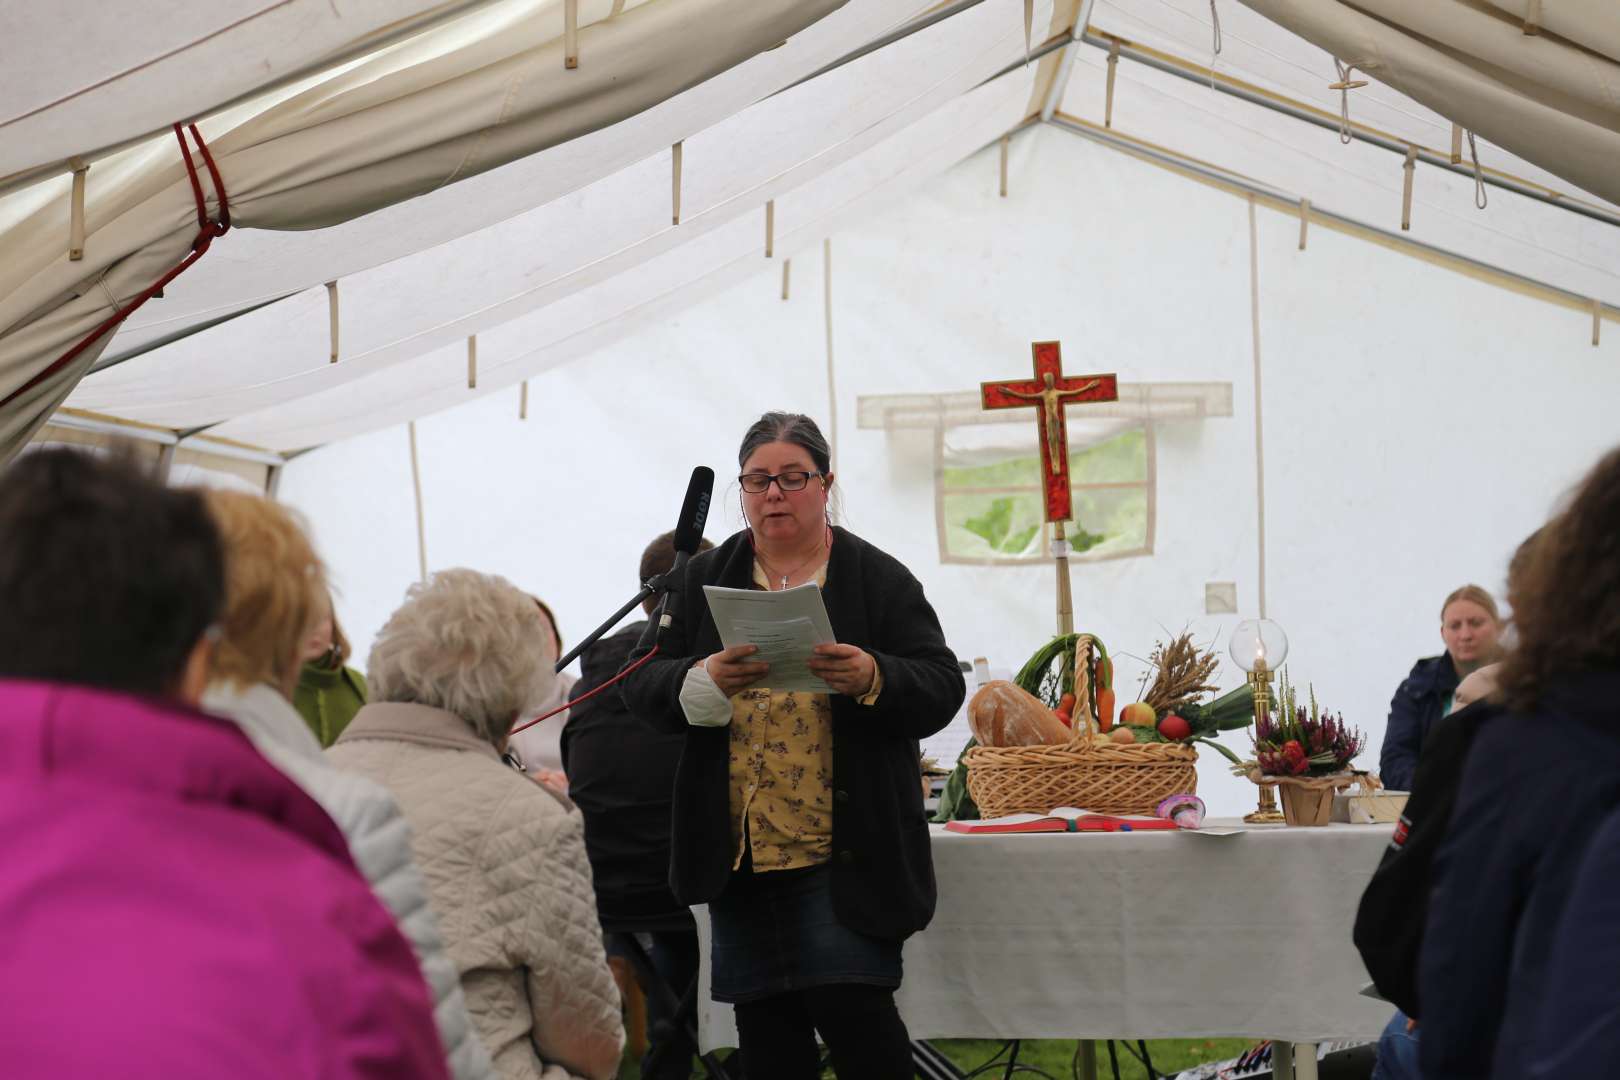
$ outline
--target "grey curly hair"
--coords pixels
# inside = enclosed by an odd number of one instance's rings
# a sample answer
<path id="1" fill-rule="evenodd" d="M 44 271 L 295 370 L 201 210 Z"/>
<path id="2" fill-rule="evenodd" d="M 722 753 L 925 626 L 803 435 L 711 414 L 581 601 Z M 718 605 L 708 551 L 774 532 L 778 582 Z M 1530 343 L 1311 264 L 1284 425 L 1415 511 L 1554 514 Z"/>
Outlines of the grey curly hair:
<path id="1" fill-rule="evenodd" d="M 427 583 L 412 584 L 404 602 L 378 633 L 369 656 L 367 679 L 372 701 L 415 703 L 444 709 L 462 718 L 483 738 L 498 747 L 504 742 L 515 719 L 548 696 L 554 681 L 555 645 L 531 596 L 500 577 L 462 568 L 436 572 Z"/>

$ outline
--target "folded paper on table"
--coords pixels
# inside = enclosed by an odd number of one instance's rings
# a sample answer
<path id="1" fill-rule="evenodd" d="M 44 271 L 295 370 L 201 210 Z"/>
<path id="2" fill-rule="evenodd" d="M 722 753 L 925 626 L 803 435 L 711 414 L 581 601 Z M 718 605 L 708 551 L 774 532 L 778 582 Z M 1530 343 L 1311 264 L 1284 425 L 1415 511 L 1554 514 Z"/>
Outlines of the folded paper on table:
<path id="1" fill-rule="evenodd" d="M 750 658 L 770 664 L 770 671 L 759 684 L 775 691 L 833 693 L 829 685 L 809 671 L 808 663 L 815 645 L 836 643 L 819 587 L 811 582 L 792 589 L 771 591 L 704 586 L 708 606 L 723 645 L 728 648 L 753 644 L 759 651 Z"/>

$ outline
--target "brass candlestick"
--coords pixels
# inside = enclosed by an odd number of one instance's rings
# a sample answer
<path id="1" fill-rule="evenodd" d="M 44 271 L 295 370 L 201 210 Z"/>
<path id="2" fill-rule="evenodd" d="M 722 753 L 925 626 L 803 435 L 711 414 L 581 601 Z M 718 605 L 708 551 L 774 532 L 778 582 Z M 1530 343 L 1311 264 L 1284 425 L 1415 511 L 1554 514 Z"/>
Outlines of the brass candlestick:
<path id="1" fill-rule="evenodd" d="M 1251 725 L 1251 740 L 1255 741 L 1258 719 L 1269 714 L 1271 672 L 1263 658 L 1255 658 L 1253 670 L 1248 674 L 1247 680 L 1254 696 L 1254 720 Z M 1261 786 L 1259 790 L 1257 809 L 1244 817 L 1245 822 L 1251 824 L 1272 824 L 1285 822 L 1285 817 L 1278 808 L 1273 788 L 1269 786 Z"/>
<path id="2" fill-rule="evenodd" d="M 1245 672 L 1254 698 L 1254 721 L 1251 727 L 1251 740 L 1257 742 L 1258 719 L 1268 716 L 1271 697 L 1269 686 L 1273 669 L 1287 661 L 1289 640 L 1281 627 L 1267 618 L 1244 620 L 1234 628 L 1229 646 L 1229 652 L 1234 662 Z M 1279 809 L 1271 786 L 1260 786 L 1257 810 L 1244 817 L 1245 823 L 1256 824 L 1282 823 L 1286 819 Z"/>

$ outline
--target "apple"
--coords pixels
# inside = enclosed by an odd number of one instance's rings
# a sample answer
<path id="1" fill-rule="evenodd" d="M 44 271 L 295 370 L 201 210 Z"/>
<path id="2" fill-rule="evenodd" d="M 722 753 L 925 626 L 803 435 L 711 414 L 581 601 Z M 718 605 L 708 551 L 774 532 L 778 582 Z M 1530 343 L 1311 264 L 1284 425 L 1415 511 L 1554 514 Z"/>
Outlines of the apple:
<path id="1" fill-rule="evenodd" d="M 1157 718 L 1154 709 L 1145 702 L 1135 702 L 1125 706 L 1120 710 L 1119 723 L 1152 727 L 1156 725 Z"/>
<path id="2" fill-rule="evenodd" d="M 1174 713 L 1165 716 L 1157 725 L 1157 732 L 1168 741 L 1176 742 L 1184 740 L 1190 737 L 1192 733 L 1189 722 Z"/>
<path id="3" fill-rule="evenodd" d="M 1114 743 L 1122 745 L 1135 743 L 1135 735 L 1128 727 L 1120 726 L 1113 729 L 1108 735 L 1109 740 Z"/>

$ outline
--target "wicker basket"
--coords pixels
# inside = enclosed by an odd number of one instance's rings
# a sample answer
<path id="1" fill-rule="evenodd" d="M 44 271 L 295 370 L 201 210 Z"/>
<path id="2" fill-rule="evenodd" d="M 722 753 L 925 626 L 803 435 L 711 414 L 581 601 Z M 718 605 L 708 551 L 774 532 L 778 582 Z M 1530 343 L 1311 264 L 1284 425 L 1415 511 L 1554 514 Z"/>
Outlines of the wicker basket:
<path id="1" fill-rule="evenodd" d="M 1179 743 L 1093 744 L 1083 738 L 1066 744 L 1016 747 L 974 747 L 965 754 L 968 790 L 985 818 L 1017 813 L 1046 813 L 1055 807 L 1068 806 L 1105 814 L 1151 814 L 1164 796 L 1196 792 L 1196 748 Z"/>

